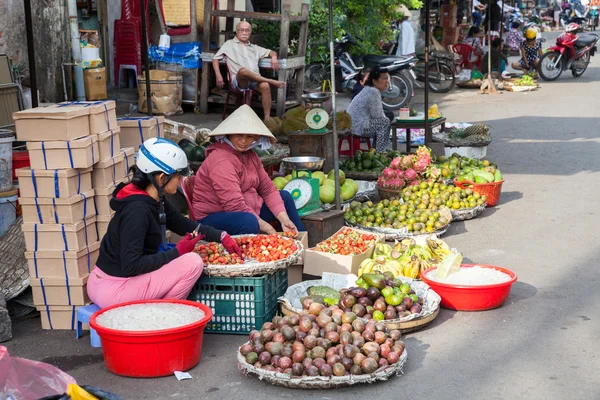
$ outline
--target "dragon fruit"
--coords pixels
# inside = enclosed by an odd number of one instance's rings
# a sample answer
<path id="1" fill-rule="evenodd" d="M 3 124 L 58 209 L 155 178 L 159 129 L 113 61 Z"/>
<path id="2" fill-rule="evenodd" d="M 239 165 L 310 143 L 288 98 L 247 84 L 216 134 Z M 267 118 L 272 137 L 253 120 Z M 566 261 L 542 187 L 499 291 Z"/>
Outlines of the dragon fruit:
<path id="1" fill-rule="evenodd" d="M 426 174 L 431 181 L 436 182 L 439 178 L 441 175 L 441 171 L 439 168 L 432 166 L 430 166 L 427 171 Z"/>
<path id="2" fill-rule="evenodd" d="M 424 161 L 427 166 L 431 163 L 431 150 L 428 148 L 424 146 L 420 146 L 417 151 L 416 153 L 417 157 L 417 161 Z"/>
<path id="3" fill-rule="evenodd" d="M 419 181 L 415 179 L 416 180 L 413 180 L 409 181 L 409 186 L 416 186 L 420 185 L 420 182 Z"/>
<path id="4" fill-rule="evenodd" d="M 402 170 L 406 170 L 412 167 L 412 166 L 416 160 L 416 156 L 413 154 L 409 154 L 411 155 L 407 155 L 403 156 L 400 162 L 401 168 Z"/>
<path id="5" fill-rule="evenodd" d="M 401 165 L 401 157 L 397 157 L 392 160 L 390 166 L 393 169 L 400 169 Z"/>
<path id="6" fill-rule="evenodd" d="M 428 163 L 426 163 L 426 161 L 422 159 L 419 159 L 414 163 L 413 168 L 417 173 L 423 173 L 427 169 Z"/>
<path id="7" fill-rule="evenodd" d="M 388 181 L 388 185 L 393 188 L 400 189 L 404 187 L 405 186 L 405 182 L 403 179 L 397 178 L 391 179 L 393 180 Z"/>
<path id="8" fill-rule="evenodd" d="M 383 177 L 385 177 L 387 179 L 391 179 L 395 177 L 396 176 L 395 172 L 396 172 L 394 169 L 390 168 L 385 168 L 383 171 Z"/>
<path id="9" fill-rule="evenodd" d="M 417 174 L 415 170 L 411 168 L 409 168 L 404 171 L 404 178 L 409 181 L 413 181 L 416 180 L 417 176 Z"/>

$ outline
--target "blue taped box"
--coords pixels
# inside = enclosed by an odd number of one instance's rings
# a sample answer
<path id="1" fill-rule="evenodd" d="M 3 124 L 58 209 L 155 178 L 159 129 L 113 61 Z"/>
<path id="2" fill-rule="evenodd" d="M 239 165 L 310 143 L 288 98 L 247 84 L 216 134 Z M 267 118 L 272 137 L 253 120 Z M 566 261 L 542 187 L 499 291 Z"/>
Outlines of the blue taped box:
<path id="1" fill-rule="evenodd" d="M 42 329 L 47 330 L 75 330 L 77 327 L 77 310 L 80 306 L 38 306 L 36 307 L 40 314 Z M 82 322 L 82 330 L 89 330 L 89 325 Z"/>
<path id="2" fill-rule="evenodd" d="M 89 274 L 82 278 L 70 278 L 67 280 L 64 278 L 30 278 L 30 284 L 32 288 L 33 302 L 35 306 L 82 306 L 91 302 L 88 296 L 86 288 Z"/>
<path id="3" fill-rule="evenodd" d="M 90 135 L 89 108 L 59 107 L 59 104 L 46 107 L 38 107 L 17 112 L 13 114 L 17 135 L 18 141 L 66 141 Z"/>
<path id="4" fill-rule="evenodd" d="M 82 169 L 44 170 L 33 170 L 28 167 L 16 169 L 16 174 L 19 182 L 20 198 L 70 198 L 78 194 L 85 193 L 92 189 L 92 168 Z"/>
<path id="5" fill-rule="evenodd" d="M 22 206 L 23 223 L 30 223 L 73 224 L 96 215 L 94 203 L 94 190 L 92 189 L 84 193 L 73 196 L 69 198 L 20 198 L 18 203 Z"/>
<path id="6" fill-rule="evenodd" d="M 120 128 L 121 128 L 120 139 L 122 147 L 133 147 L 136 151 L 144 141 L 154 137 L 164 137 L 164 117 L 159 116 L 145 117 L 132 117 L 120 118 L 117 120 Z"/>
<path id="7" fill-rule="evenodd" d="M 80 101 L 64 102 L 54 106 L 55 107 L 70 110 L 88 110 L 89 114 L 89 134 L 98 134 L 117 127 L 116 106 L 116 102 L 113 100 L 102 100 L 100 101 Z"/>
<path id="8" fill-rule="evenodd" d="M 120 129 L 118 126 L 116 127 L 101 133 L 98 135 L 99 151 L 99 161 L 104 161 L 114 157 L 119 154 L 121 146 L 120 141 Z"/>
<path id="9" fill-rule="evenodd" d="M 68 141 L 27 142 L 27 147 L 30 157 L 31 168 L 36 169 L 52 169 L 89 168 L 99 161 L 99 154 L 98 139 L 97 135 L 92 135 Z"/>
<path id="10" fill-rule="evenodd" d="M 96 227 L 96 215 L 76 224 L 46 224 L 22 223 L 22 229 L 25 240 L 26 251 L 74 251 L 84 249 L 92 243 L 98 241 L 98 233 Z"/>
<path id="11" fill-rule="evenodd" d="M 99 254 L 100 241 L 96 241 L 89 246 L 81 250 L 75 251 L 48 251 L 26 252 L 25 257 L 28 262 L 30 278 L 60 278 L 64 281 L 65 278 L 82 278 L 88 275 L 95 265 Z"/>

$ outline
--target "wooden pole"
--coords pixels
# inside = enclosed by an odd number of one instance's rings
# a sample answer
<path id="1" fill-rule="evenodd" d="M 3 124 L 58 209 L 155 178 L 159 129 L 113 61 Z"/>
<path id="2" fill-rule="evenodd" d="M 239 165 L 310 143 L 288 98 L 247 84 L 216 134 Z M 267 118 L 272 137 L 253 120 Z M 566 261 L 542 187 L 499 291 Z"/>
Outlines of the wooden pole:
<path id="1" fill-rule="evenodd" d="M 330 73 L 331 79 L 330 86 L 332 103 L 333 135 L 333 157 L 335 189 L 335 204 L 337 210 L 341 210 L 340 188 L 339 177 L 339 156 L 337 143 L 338 143 L 336 112 L 335 69 L 334 50 L 333 21 L 333 0 L 328 0 L 329 12 L 329 30 L 330 64 Z"/>
<path id="2" fill-rule="evenodd" d="M 148 111 L 148 116 L 152 116 L 152 100 L 150 76 L 150 68 L 148 50 L 148 39 L 147 24 L 145 8 L 146 7 L 145 0 L 141 0 L 140 3 L 141 23 L 142 35 L 142 46 L 144 66 L 146 73 L 146 99 Z"/>
<path id="3" fill-rule="evenodd" d="M 31 0 L 25 0 L 24 5 L 25 21 L 27 42 L 28 58 L 31 90 L 32 106 L 34 108 L 38 107 L 38 91 L 36 71 L 35 55 L 34 44 L 33 27 L 31 11 Z"/>
<path id="4" fill-rule="evenodd" d="M 430 0 L 425 0 L 425 13 L 426 17 L 425 26 L 425 54 L 424 97 L 424 106 L 425 122 L 424 126 L 425 142 L 425 146 L 429 145 L 430 132 L 428 111 L 429 109 L 429 70 L 428 66 L 429 60 L 430 38 Z M 410 143 L 408 143 L 408 147 L 410 148 Z"/>

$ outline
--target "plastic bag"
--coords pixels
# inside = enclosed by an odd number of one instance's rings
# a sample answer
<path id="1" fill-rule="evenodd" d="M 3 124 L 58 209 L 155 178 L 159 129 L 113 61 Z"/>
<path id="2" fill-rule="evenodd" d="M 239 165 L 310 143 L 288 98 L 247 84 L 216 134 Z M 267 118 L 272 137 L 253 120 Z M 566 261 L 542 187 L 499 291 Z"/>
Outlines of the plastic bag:
<path id="1" fill-rule="evenodd" d="M 479 70 L 475 67 L 471 72 L 471 79 L 483 79 L 483 76 Z"/>
<path id="2" fill-rule="evenodd" d="M 464 69 L 460 71 L 458 78 L 458 82 L 465 82 L 470 80 L 471 78 L 471 72 L 473 72 L 469 69 Z"/>
<path id="3" fill-rule="evenodd" d="M 65 393 L 69 384 L 76 384 L 75 379 L 52 365 L 41 362 L 10 356 L 6 347 L 0 345 L 0 400 L 9 399 L 19 400 L 24 399 L 37 399 L 52 395 Z"/>

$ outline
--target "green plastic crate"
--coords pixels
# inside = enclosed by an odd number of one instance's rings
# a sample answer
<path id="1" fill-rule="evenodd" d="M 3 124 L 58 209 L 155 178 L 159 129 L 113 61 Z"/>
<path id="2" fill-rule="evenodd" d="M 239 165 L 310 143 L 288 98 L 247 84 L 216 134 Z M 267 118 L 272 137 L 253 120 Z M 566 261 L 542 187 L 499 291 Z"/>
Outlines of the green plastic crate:
<path id="1" fill-rule="evenodd" d="M 200 302 L 211 308 L 213 312 L 213 319 L 206 325 L 205 332 L 212 333 L 246 334 L 255 329 L 259 329 L 264 323 L 272 320 L 278 310 L 278 303 L 277 299 L 285 293 L 288 287 L 288 269 L 282 269 L 275 273 L 254 277 L 245 277 L 231 278 L 202 276 L 195 285 L 188 298 L 190 300 Z"/>

